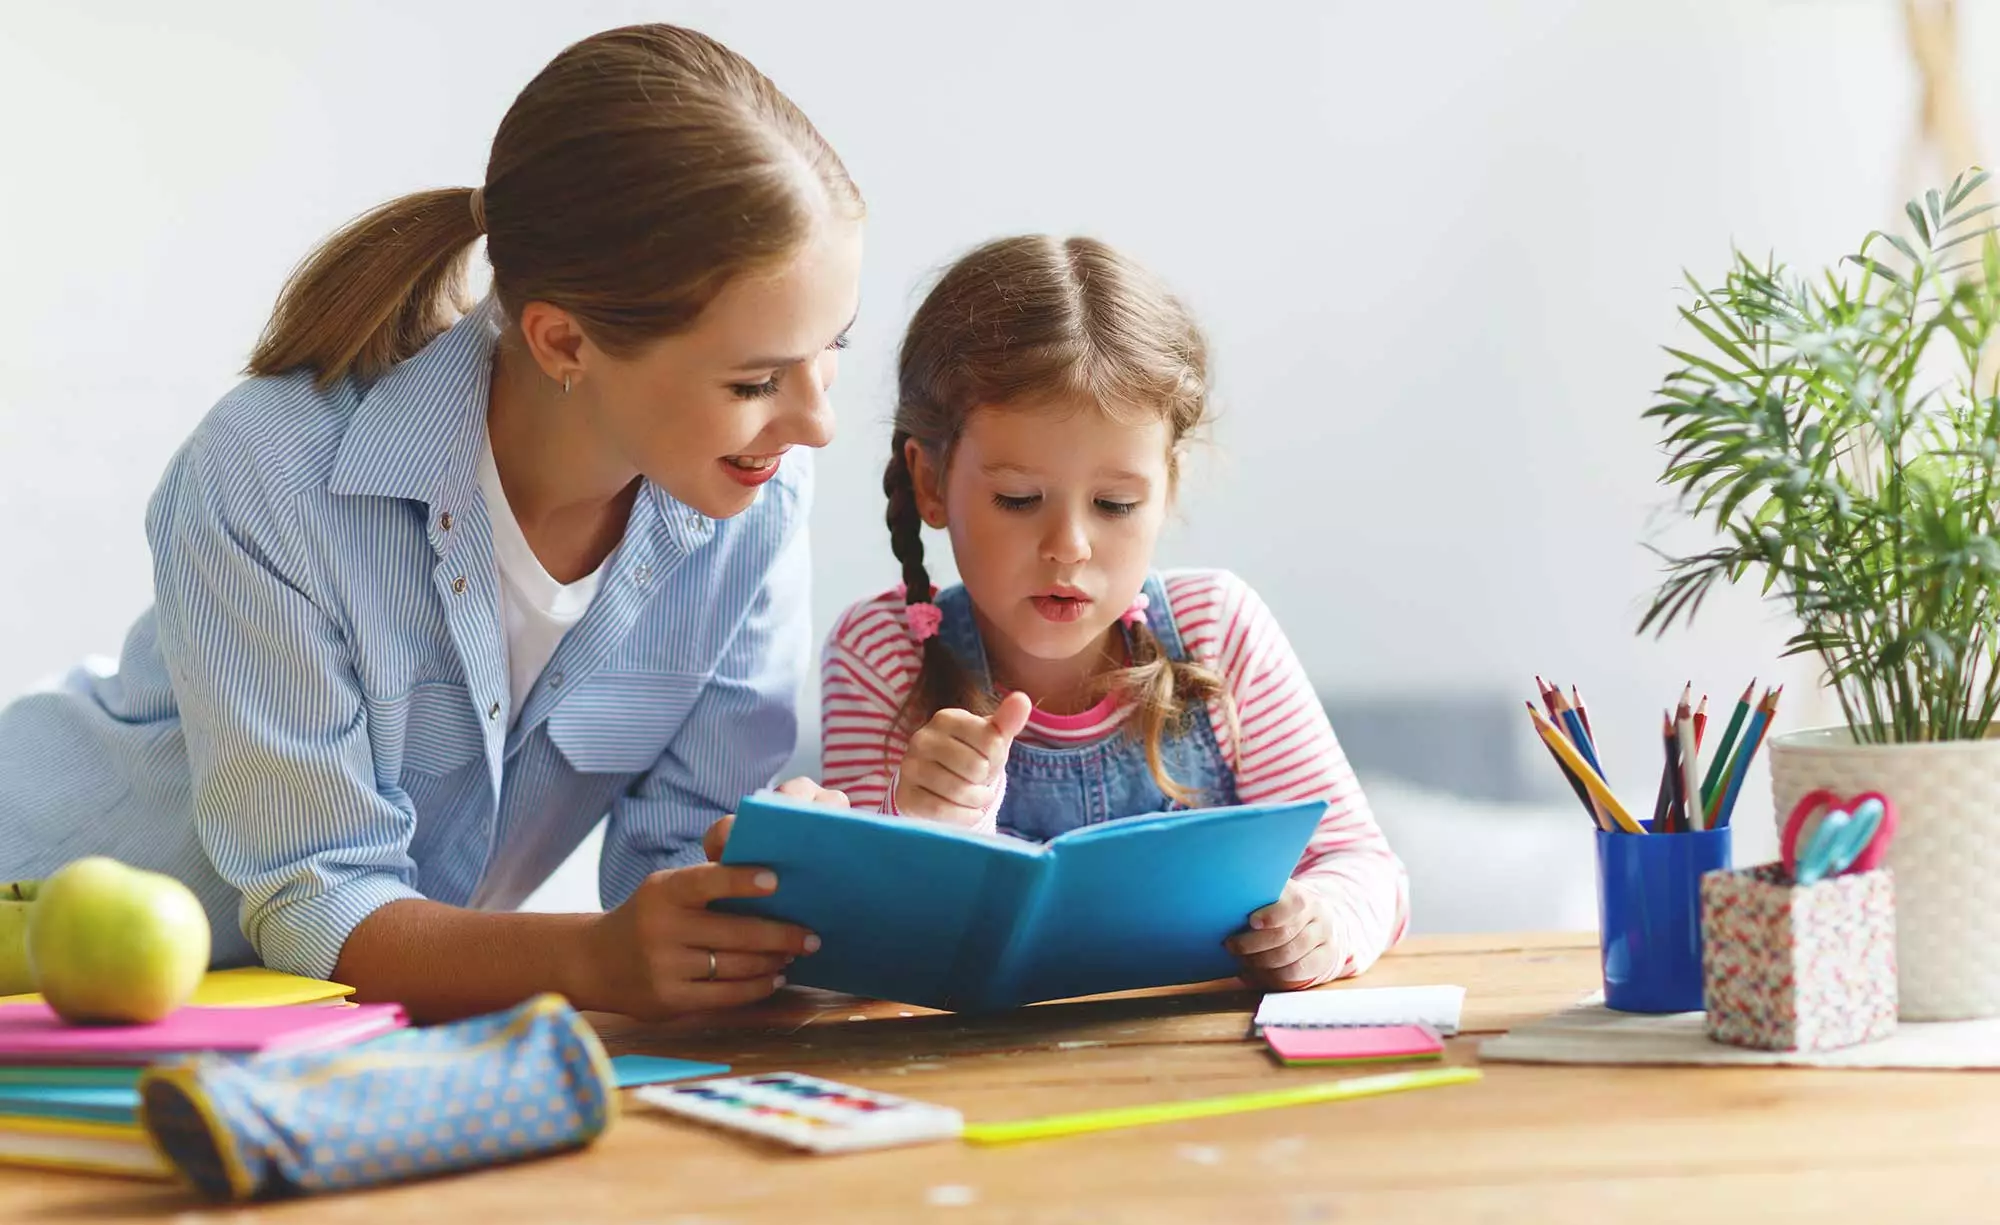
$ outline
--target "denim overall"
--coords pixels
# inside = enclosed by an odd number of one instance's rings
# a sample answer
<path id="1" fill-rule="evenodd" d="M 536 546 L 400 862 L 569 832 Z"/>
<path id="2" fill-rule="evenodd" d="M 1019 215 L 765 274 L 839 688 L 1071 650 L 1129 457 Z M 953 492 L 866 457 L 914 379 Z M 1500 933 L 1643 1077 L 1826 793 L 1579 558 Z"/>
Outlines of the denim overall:
<path id="1" fill-rule="evenodd" d="M 1136 736 L 1120 732 L 1093 743 L 1059 749 L 1014 742 L 1007 766 L 1007 789 L 996 820 L 1000 831 L 1028 840 L 1045 841 L 1070 830 L 1116 818 L 1187 808 L 1164 794 L 1152 776 L 1144 745 Z M 1192 792 L 1201 806 L 1225 806 L 1237 803 L 1234 774 L 1225 761 L 1204 703 L 1187 712 L 1179 727 L 1169 729 L 1161 744 L 1161 758 L 1171 779 Z M 965 588 L 955 585 L 935 597 L 942 614 L 939 637 L 981 686 L 992 693 L 991 674 Z M 1182 661 L 1188 657 L 1159 576 L 1152 573 L 1145 582 L 1147 624 L 1171 660 Z"/>

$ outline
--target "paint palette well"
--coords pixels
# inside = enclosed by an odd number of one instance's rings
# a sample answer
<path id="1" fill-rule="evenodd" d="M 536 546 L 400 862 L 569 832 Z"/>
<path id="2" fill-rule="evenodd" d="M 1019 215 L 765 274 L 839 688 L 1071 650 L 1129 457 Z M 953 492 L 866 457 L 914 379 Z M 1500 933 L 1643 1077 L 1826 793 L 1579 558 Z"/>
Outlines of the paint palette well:
<path id="1" fill-rule="evenodd" d="M 660 1110 L 728 1129 L 765 1137 L 796 1148 L 823 1153 L 856 1151 L 956 1138 L 964 1127 L 959 1111 L 796 1073 L 779 1072 L 641 1089 L 635 1095 Z"/>

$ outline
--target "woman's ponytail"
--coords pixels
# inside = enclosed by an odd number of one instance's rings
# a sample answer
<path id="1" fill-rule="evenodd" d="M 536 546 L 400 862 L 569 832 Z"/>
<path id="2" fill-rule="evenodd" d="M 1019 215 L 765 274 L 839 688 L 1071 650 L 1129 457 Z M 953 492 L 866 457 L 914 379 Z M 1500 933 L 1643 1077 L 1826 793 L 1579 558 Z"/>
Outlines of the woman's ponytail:
<path id="1" fill-rule="evenodd" d="M 342 228 L 292 274 L 251 357 L 248 373 L 267 376 L 303 367 L 313 371 L 321 387 L 353 374 L 370 379 L 414 355 L 470 307 L 465 278 L 469 253 L 484 229 L 474 211 L 477 193 L 464 187 L 413 193 L 377 207 Z"/>
<path id="2" fill-rule="evenodd" d="M 249 364 L 250 374 L 269 375 L 306 367 L 323 386 L 351 374 L 372 378 L 413 355 L 467 310 L 466 257 L 484 233 L 496 296 L 513 320 L 529 301 L 545 301 L 573 314 L 596 345 L 620 357 L 687 327 L 732 277 L 786 261 L 807 241 L 822 216 L 860 217 L 863 202 L 838 158 L 796 106 L 744 58 L 695 31 L 655 23 L 606 31 L 563 50 L 522 90 L 498 127 L 480 189 L 441 189 L 404 196 L 355 219 L 304 262 L 287 284 Z"/>

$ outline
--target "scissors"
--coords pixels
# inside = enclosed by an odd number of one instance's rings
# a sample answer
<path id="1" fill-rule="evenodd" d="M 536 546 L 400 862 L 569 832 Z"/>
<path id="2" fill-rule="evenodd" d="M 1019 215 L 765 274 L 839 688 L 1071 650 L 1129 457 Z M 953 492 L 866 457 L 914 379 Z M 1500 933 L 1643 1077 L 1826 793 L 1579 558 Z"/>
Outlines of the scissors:
<path id="1" fill-rule="evenodd" d="M 1788 817 L 1781 839 L 1782 865 L 1799 887 L 1848 872 L 1865 872 L 1879 866 L 1895 833 L 1896 815 L 1892 802 L 1876 791 L 1844 800 L 1825 788 L 1804 795 Z"/>

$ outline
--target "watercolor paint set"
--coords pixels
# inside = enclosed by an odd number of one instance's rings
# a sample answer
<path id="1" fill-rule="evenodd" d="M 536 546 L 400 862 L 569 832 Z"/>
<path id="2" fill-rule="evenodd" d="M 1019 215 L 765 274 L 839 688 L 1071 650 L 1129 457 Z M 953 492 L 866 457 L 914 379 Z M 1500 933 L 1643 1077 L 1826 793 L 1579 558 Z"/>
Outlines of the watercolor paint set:
<path id="1" fill-rule="evenodd" d="M 719 1127 L 764 1137 L 797 1148 L 820 1153 L 847 1152 L 958 1138 L 965 1127 L 959 1111 L 797 1073 L 777 1072 L 636 1090 L 638 1098 L 661 1110 Z"/>

